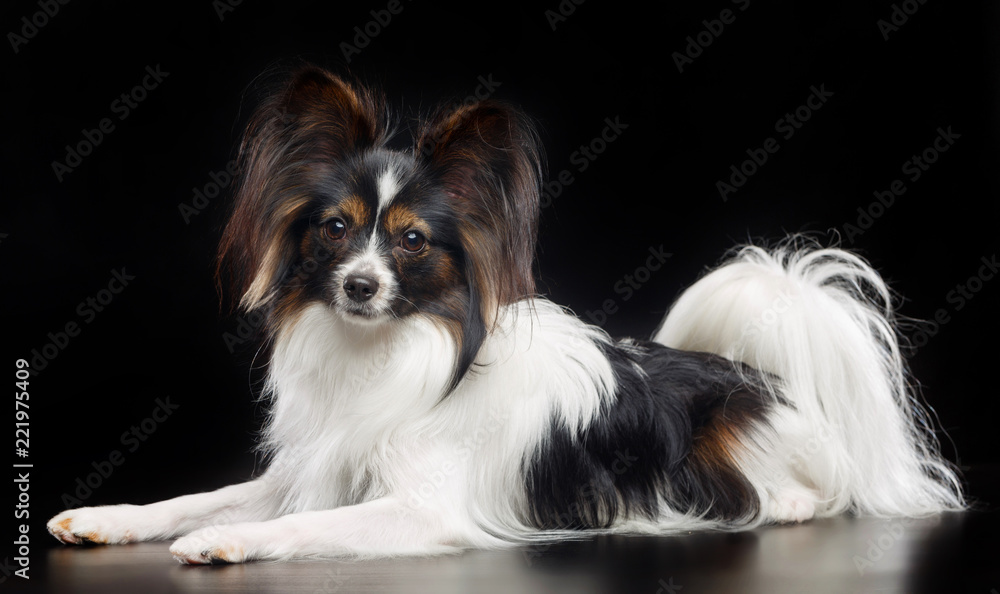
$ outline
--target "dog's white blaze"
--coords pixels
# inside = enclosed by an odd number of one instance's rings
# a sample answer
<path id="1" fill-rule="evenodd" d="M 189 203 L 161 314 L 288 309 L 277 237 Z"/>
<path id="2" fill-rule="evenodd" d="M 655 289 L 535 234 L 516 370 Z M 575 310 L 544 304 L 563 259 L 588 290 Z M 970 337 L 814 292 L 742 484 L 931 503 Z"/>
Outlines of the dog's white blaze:
<path id="1" fill-rule="evenodd" d="M 380 313 L 387 313 L 390 305 L 397 295 L 398 287 L 394 274 L 387 264 L 379 249 L 378 233 L 373 232 L 368 244 L 363 252 L 344 264 L 333 278 L 336 300 L 342 307 L 347 305 L 348 296 L 340 289 L 348 276 L 352 274 L 361 274 L 373 277 L 378 282 L 379 288 L 372 300 L 369 307 Z"/>
<path id="2" fill-rule="evenodd" d="M 399 179 L 396 170 L 390 166 L 383 171 L 378 180 L 378 204 L 376 218 L 380 215 L 384 208 L 390 204 L 397 194 L 399 190 Z"/>

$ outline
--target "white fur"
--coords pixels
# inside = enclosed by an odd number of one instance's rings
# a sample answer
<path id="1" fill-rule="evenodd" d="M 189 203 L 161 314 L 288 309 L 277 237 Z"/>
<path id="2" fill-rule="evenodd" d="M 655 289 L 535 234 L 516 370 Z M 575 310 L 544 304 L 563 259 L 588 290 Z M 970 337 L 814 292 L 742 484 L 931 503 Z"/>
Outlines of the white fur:
<path id="1" fill-rule="evenodd" d="M 793 405 L 775 425 L 774 446 L 746 461 L 751 478 L 761 492 L 776 493 L 775 479 L 790 489 L 789 501 L 775 503 L 774 510 L 802 501 L 813 491 L 818 515 L 831 515 L 847 511 L 873 515 L 921 515 L 964 507 L 960 486 L 953 469 L 940 456 L 925 413 L 909 390 L 894 324 L 891 294 L 877 272 L 856 255 L 837 249 L 820 249 L 793 239 L 772 251 L 749 246 L 684 292 L 672 309 L 654 339 L 675 348 L 713 352 L 774 374 L 780 379 L 774 390 Z M 784 462 L 777 469 L 772 461 Z"/>
<path id="2" fill-rule="evenodd" d="M 457 346 L 442 326 L 421 314 L 365 325 L 351 323 L 325 304 L 311 304 L 276 335 L 267 391 L 273 401 L 263 446 L 274 457 L 263 477 L 241 485 L 143 506 L 118 506 L 69 510 L 50 520 L 49 530 L 63 542 L 120 542 L 182 536 L 170 549 L 182 563 L 308 557 L 434 554 L 470 547 L 496 547 L 565 533 L 539 534 L 529 526 L 523 463 L 548 436 L 552 417 L 574 434 L 614 398 L 616 378 L 600 347 L 608 335 L 541 298 L 503 308 L 472 369 L 451 394 L 441 399 L 454 367 Z M 681 296 L 655 337 L 670 346 L 715 352 L 777 374 L 773 396 L 791 401 L 791 407 L 778 404 L 769 425 L 748 435 L 739 464 L 760 498 L 762 513 L 736 523 L 746 528 L 770 521 L 795 521 L 847 511 L 881 515 L 919 515 L 963 506 L 957 479 L 938 453 L 919 411 L 908 392 L 893 327 L 888 292 L 878 275 L 857 257 L 839 250 L 795 250 L 787 245 L 773 253 L 752 247 L 699 281 Z M 659 519 L 622 518 L 609 531 L 659 533 L 723 526 L 666 506 Z"/>
<path id="3" fill-rule="evenodd" d="M 476 367 L 446 399 L 440 400 L 454 365 L 455 347 L 447 331 L 419 314 L 373 327 L 349 323 L 323 304 L 308 307 L 277 336 L 268 386 L 274 404 L 265 434 L 265 448 L 275 456 L 264 476 L 244 485 L 135 508 L 137 514 L 127 514 L 119 506 L 70 510 L 51 520 L 50 531 L 66 543 L 85 539 L 120 542 L 185 535 L 197 526 L 208 526 L 178 540 L 170 550 L 183 562 L 235 561 L 323 555 L 376 556 L 442 552 L 463 546 L 499 546 L 527 533 L 522 467 L 523 458 L 546 436 L 553 414 L 571 430 L 587 423 L 616 387 L 611 367 L 596 344 L 608 338 L 548 301 L 538 299 L 505 309 L 480 352 Z M 159 513 L 148 516 L 149 530 L 126 529 L 148 509 Z M 89 536 L 79 535 L 82 528 L 99 532 Z"/>
<path id="4" fill-rule="evenodd" d="M 378 203 L 376 217 L 380 216 L 381 212 L 392 202 L 399 190 L 399 180 L 395 169 L 390 166 L 386 168 L 379 177 L 378 182 Z"/>

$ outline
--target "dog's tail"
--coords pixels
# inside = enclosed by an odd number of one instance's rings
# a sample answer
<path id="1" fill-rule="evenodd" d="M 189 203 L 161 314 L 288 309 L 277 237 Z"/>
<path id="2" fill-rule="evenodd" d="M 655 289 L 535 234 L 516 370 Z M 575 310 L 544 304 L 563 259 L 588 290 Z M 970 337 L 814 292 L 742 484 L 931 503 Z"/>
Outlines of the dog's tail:
<path id="1" fill-rule="evenodd" d="M 819 449 L 807 464 L 807 479 L 818 492 L 826 515 L 848 511 L 874 516 L 913 516 L 964 508 L 962 489 L 953 467 L 940 456 L 930 417 L 911 392 L 897 336 L 890 291 L 877 272 L 859 256 L 837 248 L 821 248 L 814 243 L 794 236 L 772 250 L 748 245 L 681 294 L 654 339 L 673 348 L 712 352 L 775 374 L 774 394 L 790 403 L 804 420 Z"/>

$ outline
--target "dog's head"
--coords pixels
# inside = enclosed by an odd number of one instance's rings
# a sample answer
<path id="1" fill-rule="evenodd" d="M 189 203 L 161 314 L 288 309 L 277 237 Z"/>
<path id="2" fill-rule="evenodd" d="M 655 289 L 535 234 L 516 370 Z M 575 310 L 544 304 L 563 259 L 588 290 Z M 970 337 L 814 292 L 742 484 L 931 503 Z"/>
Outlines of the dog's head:
<path id="1" fill-rule="evenodd" d="M 458 346 L 455 382 L 464 375 L 502 306 L 534 295 L 533 260 L 539 210 L 540 156 L 534 130 L 519 111 L 502 103 L 487 101 L 443 109 L 420 127 L 413 150 L 404 152 L 387 149 L 388 125 L 383 102 L 370 91 L 312 66 L 299 70 L 256 111 L 240 146 L 240 178 L 234 208 L 219 249 L 219 281 L 228 285 L 244 310 L 266 310 L 272 330 L 307 305 L 320 302 L 351 324 L 367 326 L 390 325 L 408 316 L 427 316 L 448 329 Z"/>

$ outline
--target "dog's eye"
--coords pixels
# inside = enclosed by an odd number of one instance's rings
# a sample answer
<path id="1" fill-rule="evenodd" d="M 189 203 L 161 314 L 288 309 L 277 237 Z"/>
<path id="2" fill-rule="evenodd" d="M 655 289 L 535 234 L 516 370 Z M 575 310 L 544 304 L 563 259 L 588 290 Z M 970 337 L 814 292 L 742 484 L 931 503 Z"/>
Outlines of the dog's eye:
<path id="1" fill-rule="evenodd" d="M 426 240 L 422 234 L 416 231 L 411 230 L 404 233 L 400 241 L 400 246 L 408 252 L 413 253 L 419 252 L 426 246 Z"/>
<path id="2" fill-rule="evenodd" d="M 324 225 L 323 230 L 324 233 L 327 238 L 333 240 L 339 240 L 345 237 L 347 229 L 346 224 L 342 219 L 336 218 L 329 221 Z"/>

